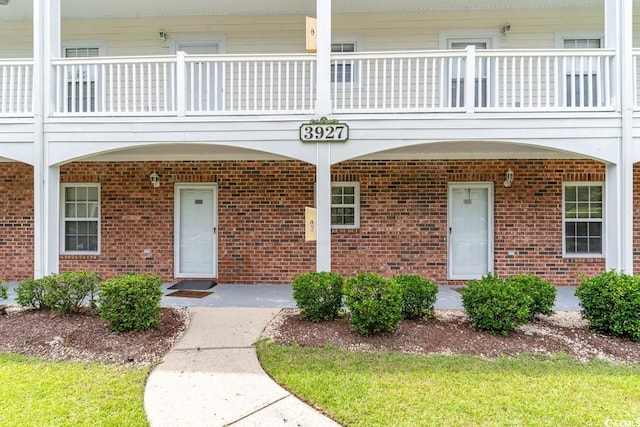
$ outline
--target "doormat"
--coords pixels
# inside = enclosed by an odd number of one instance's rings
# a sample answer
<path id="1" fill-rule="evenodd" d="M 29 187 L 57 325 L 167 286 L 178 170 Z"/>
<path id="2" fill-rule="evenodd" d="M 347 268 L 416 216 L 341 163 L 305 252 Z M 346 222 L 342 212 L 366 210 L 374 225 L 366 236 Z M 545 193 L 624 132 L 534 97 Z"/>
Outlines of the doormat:
<path id="1" fill-rule="evenodd" d="M 182 280 L 171 286 L 167 289 L 177 289 L 198 290 L 207 290 L 217 285 L 216 281 L 207 279 L 208 280 Z"/>
<path id="2" fill-rule="evenodd" d="M 194 298 L 202 298 L 208 295 L 213 294 L 213 292 L 199 291 L 183 290 L 179 290 L 166 295 L 169 296 L 177 297 Z"/>

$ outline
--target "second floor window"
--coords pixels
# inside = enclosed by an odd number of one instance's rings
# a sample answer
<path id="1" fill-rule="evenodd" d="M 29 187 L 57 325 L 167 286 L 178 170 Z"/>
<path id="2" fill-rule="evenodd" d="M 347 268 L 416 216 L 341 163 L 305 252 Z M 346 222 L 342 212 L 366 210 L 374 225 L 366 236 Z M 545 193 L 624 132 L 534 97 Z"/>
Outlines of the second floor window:
<path id="1" fill-rule="evenodd" d="M 354 69 L 353 64 L 349 61 L 333 60 L 331 68 L 331 79 L 332 83 L 352 83 L 354 80 Z M 332 43 L 332 53 L 351 53 L 356 52 L 356 42 L 339 42 L 335 43 Z"/>
<path id="2" fill-rule="evenodd" d="M 85 66 L 75 66 L 69 72 L 67 86 L 67 112 L 95 112 L 96 97 L 95 78 L 91 69 Z M 67 58 L 81 58 L 98 57 L 100 54 L 100 47 L 64 47 L 64 56 Z"/>
<path id="3" fill-rule="evenodd" d="M 590 64 L 583 61 L 576 61 L 567 63 L 568 68 L 565 72 L 566 79 L 565 102 L 566 106 L 599 106 L 598 73 L 595 62 Z M 597 37 L 591 38 L 562 38 L 562 47 L 565 49 L 600 49 L 602 46 L 602 39 Z"/>

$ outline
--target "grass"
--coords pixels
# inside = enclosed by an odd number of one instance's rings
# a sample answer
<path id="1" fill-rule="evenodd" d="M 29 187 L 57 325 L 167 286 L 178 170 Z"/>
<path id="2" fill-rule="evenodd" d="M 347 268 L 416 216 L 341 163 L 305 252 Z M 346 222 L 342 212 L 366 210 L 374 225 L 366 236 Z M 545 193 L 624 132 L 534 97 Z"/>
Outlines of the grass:
<path id="1" fill-rule="evenodd" d="M 524 356 L 490 361 L 468 356 L 433 356 L 381 353 L 350 352 L 333 347 L 303 348 L 296 346 L 280 346 L 262 340 L 258 346 L 258 354 L 265 370 L 281 384 L 306 401 L 321 409 L 332 418 L 345 426 L 411 426 L 446 425 L 481 426 L 601 426 L 618 421 L 624 423 L 610 425 L 640 425 L 640 366 L 620 366 L 601 361 L 582 363 L 566 355 L 547 357 Z"/>
<path id="2" fill-rule="evenodd" d="M 40 359 L 9 354 L 0 354 L 0 425 L 5 426 L 75 426 L 148 426 L 143 403 L 143 396 L 145 383 L 150 368 L 138 368 L 99 364 L 70 362 L 45 362 Z"/>

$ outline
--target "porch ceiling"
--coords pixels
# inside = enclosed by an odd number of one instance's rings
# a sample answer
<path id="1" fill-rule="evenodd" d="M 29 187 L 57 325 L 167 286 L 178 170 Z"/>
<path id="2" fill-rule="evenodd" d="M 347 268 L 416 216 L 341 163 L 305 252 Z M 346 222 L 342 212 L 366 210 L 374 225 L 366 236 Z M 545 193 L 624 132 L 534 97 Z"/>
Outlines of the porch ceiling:
<path id="1" fill-rule="evenodd" d="M 315 14 L 316 0 L 216 0 L 185 0 L 178 2 L 167 0 L 112 0 L 108 1 L 88 0 L 61 0 L 62 18 L 69 19 L 142 17 L 220 15 L 255 14 Z M 523 8 L 582 8 L 603 7 L 603 0 L 450 0 L 396 0 L 392 2 L 388 0 L 334 0 L 333 7 L 335 13 L 358 12 L 382 12 L 436 10 L 518 9 Z M 9 4 L 0 6 L 0 21 L 30 20 L 32 16 L 33 0 L 9 0 Z"/>
<path id="2" fill-rule="evenodd" d="M 288 160 L 288 158 L 283 156 L 242 148 L 218 145 L 190 144 L 178 143 L 180 144 L 173 144 L 142 146 L 104 153 L 96 155 L 83 159 L 85 161 L 203 161 L 242 160 Z"/>
<path id="3" fill-rule="evenodd" d="M 479 141 L 471 141 L 457 142 L 448 141 L 444 142 L 423 144 L 382 151 L 357 158 L 363 160 L 400 160 L 427 159 L 434 160 L 457 159 L 578 159 L 582 157 L 572 153 L 528 145 L 512 143 Z"/>

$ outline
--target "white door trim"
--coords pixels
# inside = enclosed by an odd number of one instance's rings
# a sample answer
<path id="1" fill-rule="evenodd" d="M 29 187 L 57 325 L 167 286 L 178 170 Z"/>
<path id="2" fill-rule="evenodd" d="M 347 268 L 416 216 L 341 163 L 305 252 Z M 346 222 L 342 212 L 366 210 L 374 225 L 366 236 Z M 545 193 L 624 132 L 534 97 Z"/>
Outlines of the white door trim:
<path id="1" fill-rule="evenodd" d="M 217 278 L 218 272 L 218 234 L 217 230 L 218 226 L 217 203 L 217 183 L 175 183 L 174 186 L 174 277 L 179 278 Z M 180 223 L 180 205 L 181 207 L 180 192 L 182 189 L 209 189 L 213 191 L 212 211 L 214 228 L 212 243 L 213 245 L 213 271 L 211 277 L 204 276 L 201 274 L 195 274 L 183 273 L 180 271 L 180 234 L 181 230 Z"/>
<path id="2" fill-rule="evenodd" d="M 485 188 L 488 190 L 487 195 L 487 216 L 488 220 L 487 229 L 488 227 L 487 257 L 488 273 L 494 272 L 494 182 L 451 182 L 448 184 L 447 199 L 447 254 L 448 280 L 466 280 L 477 279 L 481 277 L 466 275 L 456 275 L 452 274 L 452 265 L 453 259 L 452 254 L 451 243 L 452 191 L 455 188 Z"/>

